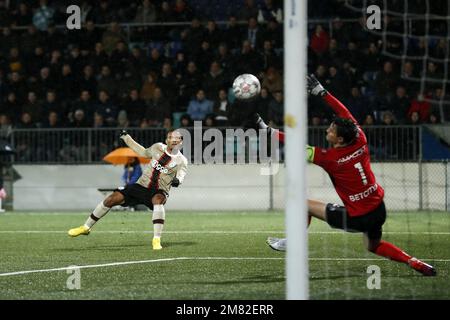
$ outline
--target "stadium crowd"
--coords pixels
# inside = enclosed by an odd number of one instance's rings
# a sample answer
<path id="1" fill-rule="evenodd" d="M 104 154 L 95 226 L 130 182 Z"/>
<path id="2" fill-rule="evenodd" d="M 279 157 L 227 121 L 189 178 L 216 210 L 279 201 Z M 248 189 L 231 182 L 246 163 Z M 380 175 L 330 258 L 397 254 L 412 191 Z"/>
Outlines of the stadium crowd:
<path id="1" fill-rule="evenodd" d="M 226 11 L 218 1 L 188 0 L 163 1 L 159 0 L 112 1 L 102 0 L 97 2 L 50 0 L 26 1 L 0 1 L 0 128 L 48 128 L 155 127 L 190 126 L 193 120 L 202 120 L 205 126 L 242 125 L 249 114 L 256 111 L 273 126 L 283 126 L 283 15 L 282 0 L 234 0 L 227 2 Z M 350 22 L 343 19 L 360 17 L 360 13 L 351 12 L 338 0 L 329 1 L 319 0 L 310 8 L 309 17 L 313 19 L 331 19 L 331 24 L 309 23 L 308 69 L 331 91 L 346 104 L 358 120 L 365 125 L 378 124 L 388 125 L 401 124 L 440 123 L 448 119 L 445 104 L 448 99 L 442 84 L 446 66 L 433 60 L 426 61 L 388 58 L 382 50 L 400 53 L 407 49 L 409 57 L 426 53 L 438 59 L 448 58 L 447 27 L 445 21 L 431 25 L 431 32 L 442 39 L 426 42 L 424 38 L 411 40 L 404 49 L 402 37 L 384 37 L 367 31 L 361 19 Z M 230 88 L 233 78 L 240 73 L 253 73 L 261 79 L 262 93 L 257 103 L 244 107 L 234 99 Z M 309 99 L 309 120 L 311 126 L 328 124 L 332 116 L 319 100 Z M 78 4 L 82 10 L 82 30 L 69 30 L 64 27 L 68 16 L 64 10 L 70 4 Z M 403 21 L 385 20 L 392 32 L 403 32 Z M 432 1 L 432 10 L 441 10 L 446 1 Z M 186 25 L 144 25 L 150 23 L 168 23 L 185 21 Z M 389 1 L 390 9 L 404 1 Z M 413 81 L 424 77 L 433 82 Z M 218 25 L 216 20 L 224 20 L 228 23 Z M 423 1 L 413 0 L 419 8 Z M 133 23 L 125 29 L 123 23 Z"/>

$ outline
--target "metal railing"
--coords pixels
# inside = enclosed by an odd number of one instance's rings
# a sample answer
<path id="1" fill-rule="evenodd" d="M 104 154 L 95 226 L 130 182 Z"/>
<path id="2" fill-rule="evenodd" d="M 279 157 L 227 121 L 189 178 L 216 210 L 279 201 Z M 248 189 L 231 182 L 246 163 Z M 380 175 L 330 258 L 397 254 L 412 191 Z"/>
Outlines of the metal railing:
<path id="1" fill-rule="evenodd" d="M 65 129 L 13 129 L 9 137 L 10 142 L 16 150 L 15 164 L 98 164 L 103 162 L 103 157 L 112 150 L 123 145 L 118 136 L 118 128 L 97 128 Z M 421 126 L 371 126 L 363 128 L 368 140 L 369 148 L 373 161 L 419 161 L 421 150 Z M 165 142 L 166 129 L 162 128 L 133 128 L 128 130 L 134 139 L 146 147 L 158 142 Z M 308 144 L 327 148 L 326 133 L 326 127 L 310 127 L 308 131 Z M 248 139 L 244 142 L 236 140 L 230 142 L 228 138 L 224 143 L 224 148 L 232 148 L 238 153 L 237 143 L 245 143 L 246 149 L 254 148 L 259 142 L 254 139 Z M 209 143 L 203 143 L 204 149 Z M 194 154 L 193 149 L 190 155 Z M 220 128 L 224 132 L 225 128 Z"/>

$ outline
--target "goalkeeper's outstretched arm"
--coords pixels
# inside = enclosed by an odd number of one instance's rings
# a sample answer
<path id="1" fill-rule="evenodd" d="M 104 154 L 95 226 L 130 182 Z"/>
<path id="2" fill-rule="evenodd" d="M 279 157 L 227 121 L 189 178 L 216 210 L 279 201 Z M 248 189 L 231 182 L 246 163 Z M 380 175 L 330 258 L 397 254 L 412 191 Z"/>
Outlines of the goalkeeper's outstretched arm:
<path id="1" fill-rule="evenodd" d="M 352 120 L 357 125 L 357 121 L 350 112 L 339 100 L 326 90 L 316 78 L 313 74 L 311 76 L 307 76 L 307 82 L 308 92 L 313 95 L 322 97 L 325 102 L 331 107 L 338 117 Z"/>
<path id="2" fill-rule="evenodd" d="M 284 143 L 285 133 L 276 129 L 273 128 L 267 125 L 264 121 L 259 115 L 260 114 L 255 114 L 255 121 L 259 128 L 262 129 L 266 130 L 270 133 L 271 133 L 273 137 L 279 141 L 283 143 Z M 307 161 L 313 163 L 314 159 L 315 149 L 315 147 L 307 145 L 306 147 L 307 155 Z"/>
<path id="3" fill-rule="evenodd" d="M 130 149 L 131 149 L 138 155 L 142 157 L 148 158 L 145 151 L 146 149 L 138 143 L 132 139 L 132 138 L 125 130 L 121 130 L 120 135 L 120 137 Z"/>

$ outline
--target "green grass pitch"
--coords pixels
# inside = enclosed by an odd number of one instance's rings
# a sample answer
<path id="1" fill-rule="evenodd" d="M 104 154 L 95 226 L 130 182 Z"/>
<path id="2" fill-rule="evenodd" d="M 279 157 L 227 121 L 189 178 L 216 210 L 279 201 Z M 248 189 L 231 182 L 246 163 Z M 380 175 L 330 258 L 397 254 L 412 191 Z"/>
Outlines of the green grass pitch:
<path id="1" fill-rule="evenodd" d="M 162 239 L 163 251 L 151 250 L 152 229 L 150 212 L 110 212 L 93 229 L 90 235 L 71 239 L 67 235 L 67 229 L 83 224 L 88 213 L 31 213 L 11 212 L 0 214 L 0 299 L 244 299 L 248 300 L 285 299 L 285 254 L 271 250 L 265 243 L 267 236 L 284 236 L 284 217 L 282 212 L 223 212 L 219 213 L 167 212 L 165 231 Z M 450 299 L 450 249 L 450 213 L 415 213 L 391 213 L 385 225 L 384 239 L 397 245 L 409 253 L 434 265 L 439 275 L 433 278 L 425 277 L 404 265 L 380 258 L 363 250 L 361 234 L 351 234 L 332 229 L 321 221 L 313 220 L 309 232 L 310 299 Z M 376 264 L 381 269 L 381 288 L 369 290 L 367 267 Z M 80 289 L 69 290 L 66 283 L 73 273 L 64 269 L 73 265 L 80 266 Z"/>

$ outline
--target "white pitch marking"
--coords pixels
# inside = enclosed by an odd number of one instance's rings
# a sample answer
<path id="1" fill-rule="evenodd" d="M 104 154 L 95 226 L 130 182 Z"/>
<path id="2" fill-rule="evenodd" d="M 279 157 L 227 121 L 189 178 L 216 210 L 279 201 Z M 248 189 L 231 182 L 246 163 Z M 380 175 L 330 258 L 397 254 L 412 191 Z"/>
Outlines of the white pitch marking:
<path id="1" fill-rule="evenodd" d="M 164 231 L 164 233 L 175 234 L 245 234 L 276 233 L 278 234 L 286 232 L 283 230 L 270 230 L 248 231 L 234 231 L 212 230 L 197 230 L 185 231 Z M 37 233 L 52 234 L 56 234 L 67 233 L 67 231 L 55 230 L 0 230 L 0 234 L 12 234 L 17 233 L 32 234 Z M 94 233 L 107 234 L 115 234 L 119 233 L 128 234 L 152 234 L 154 231 L 136 230 L 95 230 Z M 418 235 L 450 235 L 450 232 L 395 232 L 383 231 L 383 234 L 390 234 L 407 235 L 411 234 Z M 312 231 L 308 234 L 349 234 L 349 233 L 342 231 Z M 358 233 L 350 233 L 354 235 Z"/>
<path id="2" fill-rule="evenodd" d="M 31 270 L 11 272 L 5 273 L 0 273 L 0 277 L 5 276 L 10 276 L 27 274 L 48 272 L 70 270 L 77 268 L 80 269 L 95 268 L 115 266 L 150 263 L 163 262 L 182 260 L 284 260 L 284 257 L 214 257 L 178 257 L 176 258 L 170 258 L 150 260 L 127 261 L 101 264 L 65 267 L 46 269 Z M 389 260 L 377 258 L 309 258 L 309 260 L 314 261 L 385 261 Z M 450 262 L 450 259 L 422 259 L 424 260 L 442 262 Z"/>

